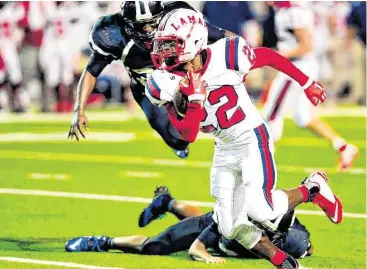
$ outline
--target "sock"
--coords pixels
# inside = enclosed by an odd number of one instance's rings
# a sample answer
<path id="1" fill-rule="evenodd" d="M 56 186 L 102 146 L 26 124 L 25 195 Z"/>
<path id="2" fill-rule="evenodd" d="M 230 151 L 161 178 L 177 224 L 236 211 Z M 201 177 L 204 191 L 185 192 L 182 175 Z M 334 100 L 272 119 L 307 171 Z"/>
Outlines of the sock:
<path id="1" fill-rule="evenodd" d="M 337 151 L 341 152 L 345 149 L 346 145 L 346 141 L 343 138 L 339 137 L 335 137 L 332 141 L 333 148 Z"/>
<path id="2" fill-rule="evenodd" d="M 113 239 L 115 238 L 110 238 L 107 243 L 107 248 L 109 249 L 113 249 L 114 248 L 114 244 Z"/>
<path id="3" fill-rule="evenodd" d="M 303 197 L 303 202 L 305 203 L 309 201 L 309 195 L 310 197 L 309 191 L 306 186 L 302 185 L 304 186 L 300 186 L 299 189 L 302 193 Z"/>
<path id="4" fill-rule="evenodd" d="M 171 198 L 170 202 L 169 200 L 167 211 L 171 212 L 176 201 L 174 198 Z"/>
<path id="5" fill-rule="evenodd" d="M 273 258 L 270 259 L 270 261 L 273 265 L 278 266 L 282 264 L 286 259 L 287 255 L 282 251 L 279 249 L 277 249 L 276 253 Z"/>

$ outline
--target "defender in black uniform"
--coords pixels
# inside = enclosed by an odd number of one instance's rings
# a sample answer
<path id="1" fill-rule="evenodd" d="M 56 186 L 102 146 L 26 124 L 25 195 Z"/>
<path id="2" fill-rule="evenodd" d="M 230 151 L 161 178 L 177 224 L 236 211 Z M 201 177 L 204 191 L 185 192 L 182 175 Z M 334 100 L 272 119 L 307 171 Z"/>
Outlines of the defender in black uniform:
<path id="1" fill-rule="evenodd" d="M 121 59 L 130 75 L 131 81 L 131 88 L 134 98 L 144 112 L 152 128 L 156 130 L 164 140 L 168 146 L 172 148 L 178 157 L 183 158 L 187 157 L 188 153 L 188 142 L 184 141 L 170 123 L 165 107 L 159 108 L 153 105 L 144 94 L 144 91 L 147 78 L 154 68 L 150 55 L 151 47 L 151 41 L 158 26 L 160 19 L 171 10 L 181 8 L 193 9 L 190 5 L 185 2 L 180 1 L 164 4 L 158 1 L 126 1 L 121 6 L 121 13 L 114 14 L 102 17 L 95 23 L 90 35 L 89 42 L 93 50 L 90 60 L 80 79 L 77 92 L 76 102 L 74 108 L 74 115 L 69 133 L 70 138 L 75 137 L 79 141 L 78 132 L 85 138 L 82 127 L 87 129 L 88 125 L 85 113 L 85 108 L 87 100 L 95 85 L 96 79 L 105 67 L 113 61 Z M 209 41 L 214 42 L 224 37 L 233 35 L 232 33 L 208 24 Z"/>
<path id="2" fill-rule="evenodd" d="M 169 211 L 181 220 L 156 236 L 150 237 L 138 235 L 110 238 L 106 236 L 95 237 L 91 236 L 77 237 L 68 241 L 65 246 L 66 251 L 75 252 L 118 250 L 129 253 L 136 253 L 146 255 L 167 255 L 181 251 L 189 250 L 190 247 L 199 240 L 204 245 L 205 249 L 210 248 L 222 256 L 235 256 L 241 258 L 257 258 L 255 256 L 236 241 L 226 239 L 217 233 L 207 233 L 209 227 L 215 224 L 212 218 L 213 211 L 200 215 L 200 210 L 181 201 L 176 201 L 170 194 L 166 187 L 162 186 L 156 188 L 154 199 L 148 207 L 153 204 L 153 211 L 162 214 Z M 296 258 L 300 258 L 311 254 L 310 234 L 294 215 L 294 211 L 292 211 L 277 220 L 272 221 L 268 227 L 257 224 L 270 239 L 275 244 L 281 249 Z M 157 203 L 160 199 L 162 202 Z"/>

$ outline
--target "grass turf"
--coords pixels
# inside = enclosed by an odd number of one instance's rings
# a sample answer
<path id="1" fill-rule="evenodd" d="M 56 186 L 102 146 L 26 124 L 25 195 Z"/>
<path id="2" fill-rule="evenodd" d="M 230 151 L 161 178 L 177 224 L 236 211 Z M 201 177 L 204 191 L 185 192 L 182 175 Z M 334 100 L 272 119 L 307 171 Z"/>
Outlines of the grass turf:
<path id="1" fill-rule="evenodd" d="M 213 152 L 213 142 L 206 140 L 201 140 L 191 146 L 191 153 L 187 167 L 180 162 L 163 142 L 151 135 L 151 130 L 145 121 L 137 120 L 122 122 L 92 122 L 92 131 L 119 132 L 138 132 L 137 139 L 123 143 L 43 141 L 32 142 L 28 141 L 6 143 L 0 141 L 0 188 L 38 189 L 44 190 L 107 194 L 145 197 L 150 197 L 156 185 L 166 184 L 177 199 L 204 201 L 213 201 L 209 195 L 209 167 Z M 185 252 L 165 257 L 152 257 L 118 253 L 66 253 L 63 249 L 65 241 L 71 237 L 86 234 L 117 236 L 135 234 L 154 235 L 178 220 L 170 216 L 155 222 L 143 229 L 137 228 L 137 218 L 144 205 L 137 203 L 131 203 L 50 197 L 24 196 L 1 194 L 0 199 L 0 256 L 20 257 L 44 260 L 72 262 L 92 265 L 122 267 L 127 269 L 154 268 L 208 268 L 213 266 L 189 261 Z M 366 213 L 365 136 L 365 118 L 339 118 L 325 119 L 347 138 L 361 146 L 360 156 L 354 166 L 364 169 L 360 174 L 339 174 L 335 172 L 337 155 L 324 141 L 303 130 L 297 129 L 290 121 L 286 121 L 284 139 L 277 145 L 276 160 L 279 170 L 278 187 L 295 187 L 307 174 L 307 169 L 321 167 L 328 169 L 333 190 L 343 199 L 345 212 Z M 345 218 L 341 225 L 332 225 L 326 217 L 301 215 L 300 219 L 309 228 L 314 248 L 314 256 L 301 261 L 302 265 L 313 269 L 334 268 L 366 268 L 366 219 Z M 69 124 L 44 122 L 26 123 L 0 124 L 0 133 L 28 132 L 33 133 L 47 133 L 67 131 Z M 214 267 L 227 268 L 272 268 L 267 262 L 259 260 L 248 260 L 228 259 L 228 264 Z M 0 261 L 0 268 L 58 268 L 50 265 L 34 265 Z M 68 180 L 44 179 L 35 179 L 32 174 L 66 174 Z M 141 178 L 138 172 L 148 171 L 159 176 Z M 150 163 L 155 159 L 171 160 L 159 165 Z M 318 211 L 316 207 L 308 204 L 300 208 Z M 203 167 L 195 167 L 196 163 L 201 163 Z"/>

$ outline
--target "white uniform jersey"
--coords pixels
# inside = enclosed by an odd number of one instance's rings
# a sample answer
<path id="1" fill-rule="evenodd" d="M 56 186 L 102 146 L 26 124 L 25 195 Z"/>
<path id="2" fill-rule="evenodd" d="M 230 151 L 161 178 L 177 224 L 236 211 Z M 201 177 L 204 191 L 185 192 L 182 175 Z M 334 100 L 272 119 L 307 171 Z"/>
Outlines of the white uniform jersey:
<path id="1" fill-rule="evenodd" d="M 207 98 L 204 105 L 205 111 L 200 126 L 202 132 L 210 132 L 216 137 L 216 141 L 221 144 L 238 144 L 242 142 L 246 139 L 245 133 L 261 125 L 263 121 L 256 108 L 250 99 L 243 83 L 244 78 L 249 72 L 255 60 L 255 55 L 252 49 L 242 37 L 231 38 L 222 39 L 207 47 L 207 58 L 204 66 L 201 72 L 203 81 L 207 83 Z M 182 76 L 172 74 L 165 71 L 155 70 L 152 75 L 148 80 L 146 87 L 146 94 L 151 101 L 157 105 L 172 101 L 172 98 L 180 80 L 182 80 Z"/>
<path id="2" fill-rule="evenodd" d="M 314 14 L 315 21 L 314 32 L 314 47 L 317 54 L 321 54 L 326 52 L 329 44 L 330 33 L 329 28 L 329 18 L 334 12 L 334 3 L 327 1 L 313 1 L 311 7 Z"/>
<path id="3" fill-rule="evenodd" d="M 20 40 L 19 39 L 19 35 L 17 23 L 25 16 L 25 12 L 21 5 L 18 3 L 8 3 L 1 9 L 0 10 L 0 43 L 8 42 L 15 43 Z"/>
<path id="4" fill-rule="evenodd" d="M 314 35 L 314 15 L 311 9 L 305 4 L 298 3 L 288 7 L 283 7 L 276 10 L 275 17 L 275 26 L 277 34 L 279 40 L 277 44 L 278 49 L 282 52 L 287 51 L 294 49 L 298 47 L 298 41 L 294 33 L 295 30 L 300 29 L 308 29 Z M 305 59 L 309 58 L 313 56 L 313 51 L 302 57 Z"/>

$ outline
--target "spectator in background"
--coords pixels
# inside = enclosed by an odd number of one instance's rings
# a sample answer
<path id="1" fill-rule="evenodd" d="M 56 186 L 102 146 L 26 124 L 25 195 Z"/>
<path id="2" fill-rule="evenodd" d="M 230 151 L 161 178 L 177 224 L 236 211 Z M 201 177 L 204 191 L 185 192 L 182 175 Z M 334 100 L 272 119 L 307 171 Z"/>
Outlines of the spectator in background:
<path id="1" fill-rule="evenodd" d="M 20 20 L 18 24 L 24 31 L 24 37 L 22 45 L 19 52 L 20 61 L 24 77 L 24 84 L 29 92 L 31 97 L 36 98 L 41 101 L 41 111 L 47 112 L 48 100 L 44 85 L 44 76 L 38 62 L 39 56 L 39 51 L 42 43 L 45 25 L 43 4 L 39 1 L 21 1 L 20 3 L 24 10 L 24 17 Z"/>
<path id="2" fill-rule="evenodd" d="M 366 2 L 362 1 L 357 1 L 359 2 L 351 2 L 351 11 L 347 18 L 348 29 L 347 30 L 347 41 L 349 41 L 355 38 L 356 36 L 365 46 L 366 44 Z"/>
<path id="3" fill-rule="evenodd" d="M 366 46 L 366 1 L 359 1 L 357 2 L 350 2 L 351 8 L 349 15 L 347 17 L 347 31 L 345 41 L 345 50 L 347 51 L 356 50 L 355 43 L 353 47 L 353 41 L 357 38 L 363 45 L 365 47 Z M 350 57 L 350 61 L 353 62 L 357 72 L 362 68 L 363 72 L 359 74 L 359 77 L 354 77 L 354 81 L 362 77 L 364 81 L 362 83 L 355 85 L 357 87 L 353 87 L 354 97 L 359 105 L 366 105 L 366 95 L 365 91 L 366 79 L 365 75 L 366 69 L 366 63 L 365 48 L 364 49 L 362 55 L 357 54 L 357 57 L 353 57 L 354 54 L 348 54 L 348 57 Z M 346 89 L 342 89 L 341 93 L 338 95 L 342 96 Z"/>
<path id="4" fill-rule="evenodd" d="M 207 1 L 204 5 L 202 14 L 207 18 L 208 22 L 219 27 L 230 31 L 238 35 L 243 36 L 247 40 L 249 44 L 253 46 L 257 46 L 259 41 L 259 28 L 252 10 L 250 2 L 246 1 Z"/>
<path id="5" fill-rule="evenodd" d="M 28 93 L 23 86 L 23 77 L 20 65 L 18 52 L 17 50 L 22 38 L 23 34 L 18 25 L 19 21 L 24 17 L 25 10 L 18 2 L 0 2 L 0 51 L 3 62 L 3 69 L 5 70 L 5 74 L 0 82 L 0 89 L 4 90 L 8 84 L 10 86 L 9 99 L 11 106 L 11 110 L 15 112 L 25 112 L 28 108 L 30 102 Z M 6 97 L 5 92 L 2 92 L 4 98 Z"/>

